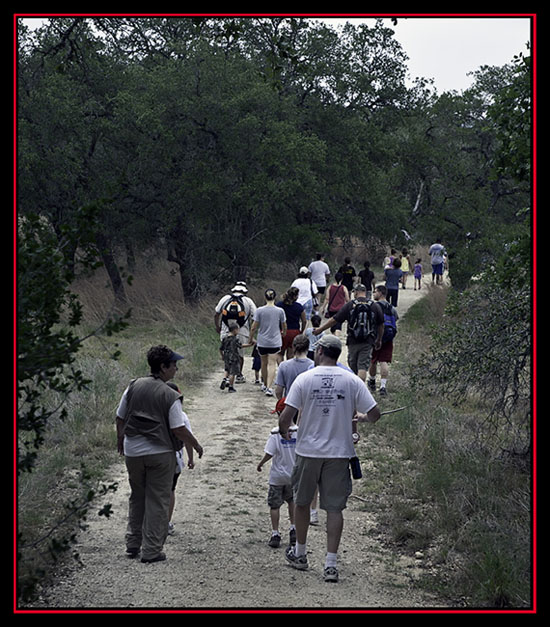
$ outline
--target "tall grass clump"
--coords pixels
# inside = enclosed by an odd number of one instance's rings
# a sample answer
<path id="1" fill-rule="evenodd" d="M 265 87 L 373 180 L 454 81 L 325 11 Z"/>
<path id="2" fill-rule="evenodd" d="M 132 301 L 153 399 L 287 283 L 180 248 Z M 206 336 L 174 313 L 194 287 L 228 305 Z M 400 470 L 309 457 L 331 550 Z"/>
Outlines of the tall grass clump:
<path id="1" fill-rule="evenodd" d="M 357 452 L 367 459 L 368 469 L 361 492 L 377 510 L 385 535 L 400 549 L 424 560 L 426 575 L 419 580 L 463 606 L 501 608 L 527 608 L 531 602 L 531 469 L 524 456 L 515 454 L 520 447 L 502 434 L 505 428 L 495 428 L 495 419 L 490 419 L 495 402 L 494 394 L 485 399 L 477 393 L 459 402 L 443 387 L 428 386 L 419 374 L 427 357 L 432 358 L 436 335 L 453 315 L 447 304 L 447 289 L 435 288 L 411 308 L 400 324 L 395 342 L 386 405 L 408 407 L 402 413 L 385 416 L 374 426 L 361 425 L 363 436 Z M 522 411 L 507 416 L 505 425 L 517 418 L 524 436 L 524 420 Z"/>
<path id="2" fill-rule="evenodd" d="M 116 487 L 111 478 L 113 465 L 120 460 L 116 448 L 115 415 L 122 393 L 132 378 L 147 374 L 146 352 L 153 345 L 166 344 L 184 356 L 183 362 L 179 362 L 176 382 L 188 396 L 219 359 L 218 338 L 213 326 L 213 304 L 205 302 L 195 308 L 185 305 L 181 299 L 177 281 L 167 268 L 158 265 L 141 271 L 127 293 L 127 302 L 115 305 L 105 279 L 100 273 L 73 286 L 86 312 L 80 334 L 88 337 L 81 346 L 74 362 L 89 382 L 85 389 L 72 393 L 66 398 L 50 391 L 42 401 L 48 407 L 63 406 L 67 412 L 63 418 L 54 415 L 49 421 L 33 472 L 21 474 L 18 478 L 18 530 L 20 535 L 18 569 L 19 590 L 23 598 L 35 593 L 37 584 L 44 583 L 53 566 L 70 553 L 78 530 L 84 528 L 88 517 L 100 513 L 108 516 L 109 510 L 94 504 L 90 511 L 90 499 L 99 495 L 108 496 Z M 106 317 L 116 308 L 120 311 L 121 307 L 131 309 L 128 327 L 114 335 L 102 335 L 97 331 Z"/>

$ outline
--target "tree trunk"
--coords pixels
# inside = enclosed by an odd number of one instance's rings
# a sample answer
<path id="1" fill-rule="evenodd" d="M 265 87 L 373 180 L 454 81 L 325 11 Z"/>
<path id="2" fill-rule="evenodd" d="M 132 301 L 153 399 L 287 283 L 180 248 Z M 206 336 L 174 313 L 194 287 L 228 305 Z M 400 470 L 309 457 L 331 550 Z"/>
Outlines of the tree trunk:
<path id="1" fill-rule="evenodd" d="M 126 303 L 126 296 L 123 282 L 110 245 L 107 237 L 101 233 L 97 233 L 96 240 L 102 260 L 109 277 L 113 290 L 116 302 L 119 303 Z"/>

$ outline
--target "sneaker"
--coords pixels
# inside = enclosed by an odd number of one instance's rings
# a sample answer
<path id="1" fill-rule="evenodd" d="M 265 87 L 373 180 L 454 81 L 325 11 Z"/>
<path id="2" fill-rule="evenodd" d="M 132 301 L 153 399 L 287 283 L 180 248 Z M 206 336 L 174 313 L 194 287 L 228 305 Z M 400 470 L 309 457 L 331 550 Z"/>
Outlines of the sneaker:
<path id="1" fill-rule="evenodd" d="M 167 560 L 166 559 L 166 555 L 162 552 L 155 557 L 151 558 L 143 558 L 142 556 L 141 562 L 144 563 L 154 563 Z"/>
<path id="2" fill-rule="evenodd" d="M 310 513 L 310 525 L 317 525 L 319 524 L 318 513 L 317 511 L 313 510 Z"/>
<path id="3" fill-rule="evenodd" d="M 169 522 L 168 527 L 168 535 L 173 535 L 175 532 L 175 528 L 173 523 L 171 522 Z"/>
<path id="4" fill-rule="evenodd" d="M 291 529 L 289 533 L 289 544 L 290 546 L 294 546 L 296 543 L 296 531 L 295 529 Z"/>
<path id="5" fill-rule="evenodd" d="M 387 392 L 385 387 L 381 387 L 379 391 L 380 396 L 386 397 L 387 396 Z"/>
<path id="6" fill-rule="evenodd" d="M 140 548 L 134 548 L 128 547 L 126 550 L 126 554 L 128 558 L 133 559 L 134 559 L 138 556 L 140 552 Z"/>
<path id="7" fill-rule="evenodd" d="M 280 546 L 281 540 L 281 536 L 278 534 L 272 534 L 272 535 L 267 545 L 273 548 L 277 548 Z"/>
<path id="8" fill-rule="evenodd" d="M 228 384 L 228 380 L 225 378 L 224 378 L 221 383 L 220 388 L 222 390 L 226 389 L 225 388 Z"/>
<path id="9" fill-rule="evenodd" d="M 265 393 L 267 389 L 267 385 L 266 387 L 262 382 L 261 387 L 261 392 L 264 392 Z"/>
<path id="10" fill-rule="evenodd" d="M 262 385 L 262 382 L 259 380 L 255 380 L 254 383 L 254 385 Z"/>
<path id="11" fill-rule="evenodd" d="M 367 384 L 368 387 L 370 391 L 375 391 L 376 382 L 375 379 L 368 379 Z"/>
<path id="12" fill-rule="evenodd" d="M 236 380 L 235 382 L 239 384 L 243 383 L 247 382 L 246 381 L 245 377 L 241 374 L 239 375 L 237 375 Z"/>
<path id="13" fill-rule="evenodd" d="M 324 570 L 324 581 L 334 583 L 338 582 L 338 571 L 336 567 L 325 567 Z"/>
<path id="14" fill-rule="evenodd" d="M 307 570 L 308 568 L 307 555 L 297 556 L 295 554 L 294 548 L 295 547 L 291 546 L 286 549 L 285 553 L 285 557 L 292 567 L 298 570 Z"/>
<path id="15" fill-rule="evenodd" d="M 228 391 L 229 393 L 233 393 L 237 391 L 236 390 L 234 387 L 230 386 L 228 386 Z"/>
<path id="16" fill-rule="evenodd" d="M 270 388 L 266 388 L 265 393 L 266 396 L 274 396 L 274 393 L 272 389 Z"/>

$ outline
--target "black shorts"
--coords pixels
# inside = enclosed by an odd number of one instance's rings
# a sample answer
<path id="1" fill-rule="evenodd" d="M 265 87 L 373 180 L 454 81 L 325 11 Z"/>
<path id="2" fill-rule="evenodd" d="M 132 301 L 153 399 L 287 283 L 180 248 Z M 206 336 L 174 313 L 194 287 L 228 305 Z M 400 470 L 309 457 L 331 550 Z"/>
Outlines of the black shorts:
<path id="1" fill-rule="evenodd" d="M 258 346 L 258 351 L 260 355 L 264 355 L 273 354 L 279 353 L 281 351 L 281 347 L 276 348 L 270 347 L 262 347 Z"/>

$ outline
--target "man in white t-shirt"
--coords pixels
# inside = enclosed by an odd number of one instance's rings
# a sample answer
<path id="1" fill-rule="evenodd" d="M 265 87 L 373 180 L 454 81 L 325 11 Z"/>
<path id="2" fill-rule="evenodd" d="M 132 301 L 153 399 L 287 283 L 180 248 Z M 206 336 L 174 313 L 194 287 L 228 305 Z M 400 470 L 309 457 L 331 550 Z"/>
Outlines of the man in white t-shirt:
<path id="1" fill-rule="evenodd" d="M 324 255 L 321 253 L 317 253 L 315 261 L 311 262 L 308 268 L 312 279 L 317 286 L 320 294 L 324 294 L 327 284 L 328 277 L 330 276 L 330 269 L 324 260 Z"/>
<path id="2" fill-rule="evenodd" d="M 341 340 L 330 333 L 321 337 L 315 353 L 315 367 L 299 375 L 294 381 L 279 420 L 279 429 L 284 438 L 290 426 L 296 410 L 300 411 L 293 480 L 297 539 L 296 546 L 287 548 L 286 557 L 292 566 L 300 570 L 307 570 L 306 543 L 309 524 L 310 506 L 315 490 L 319 489 L 320 507 L 327 511 L 327 554 L 324 573 L 325 581 L 338 581 L 337 554 L 343 527 L 343 513 L 352 488 L 349 465 L 349 459 L 355 456 L 352 435 L 352 421 L 355 415 L 360 422 L 375 422 L 381 417 L 376 402 L 360 378 L 348 370 L 336 365 L 342 349 Z"/>

